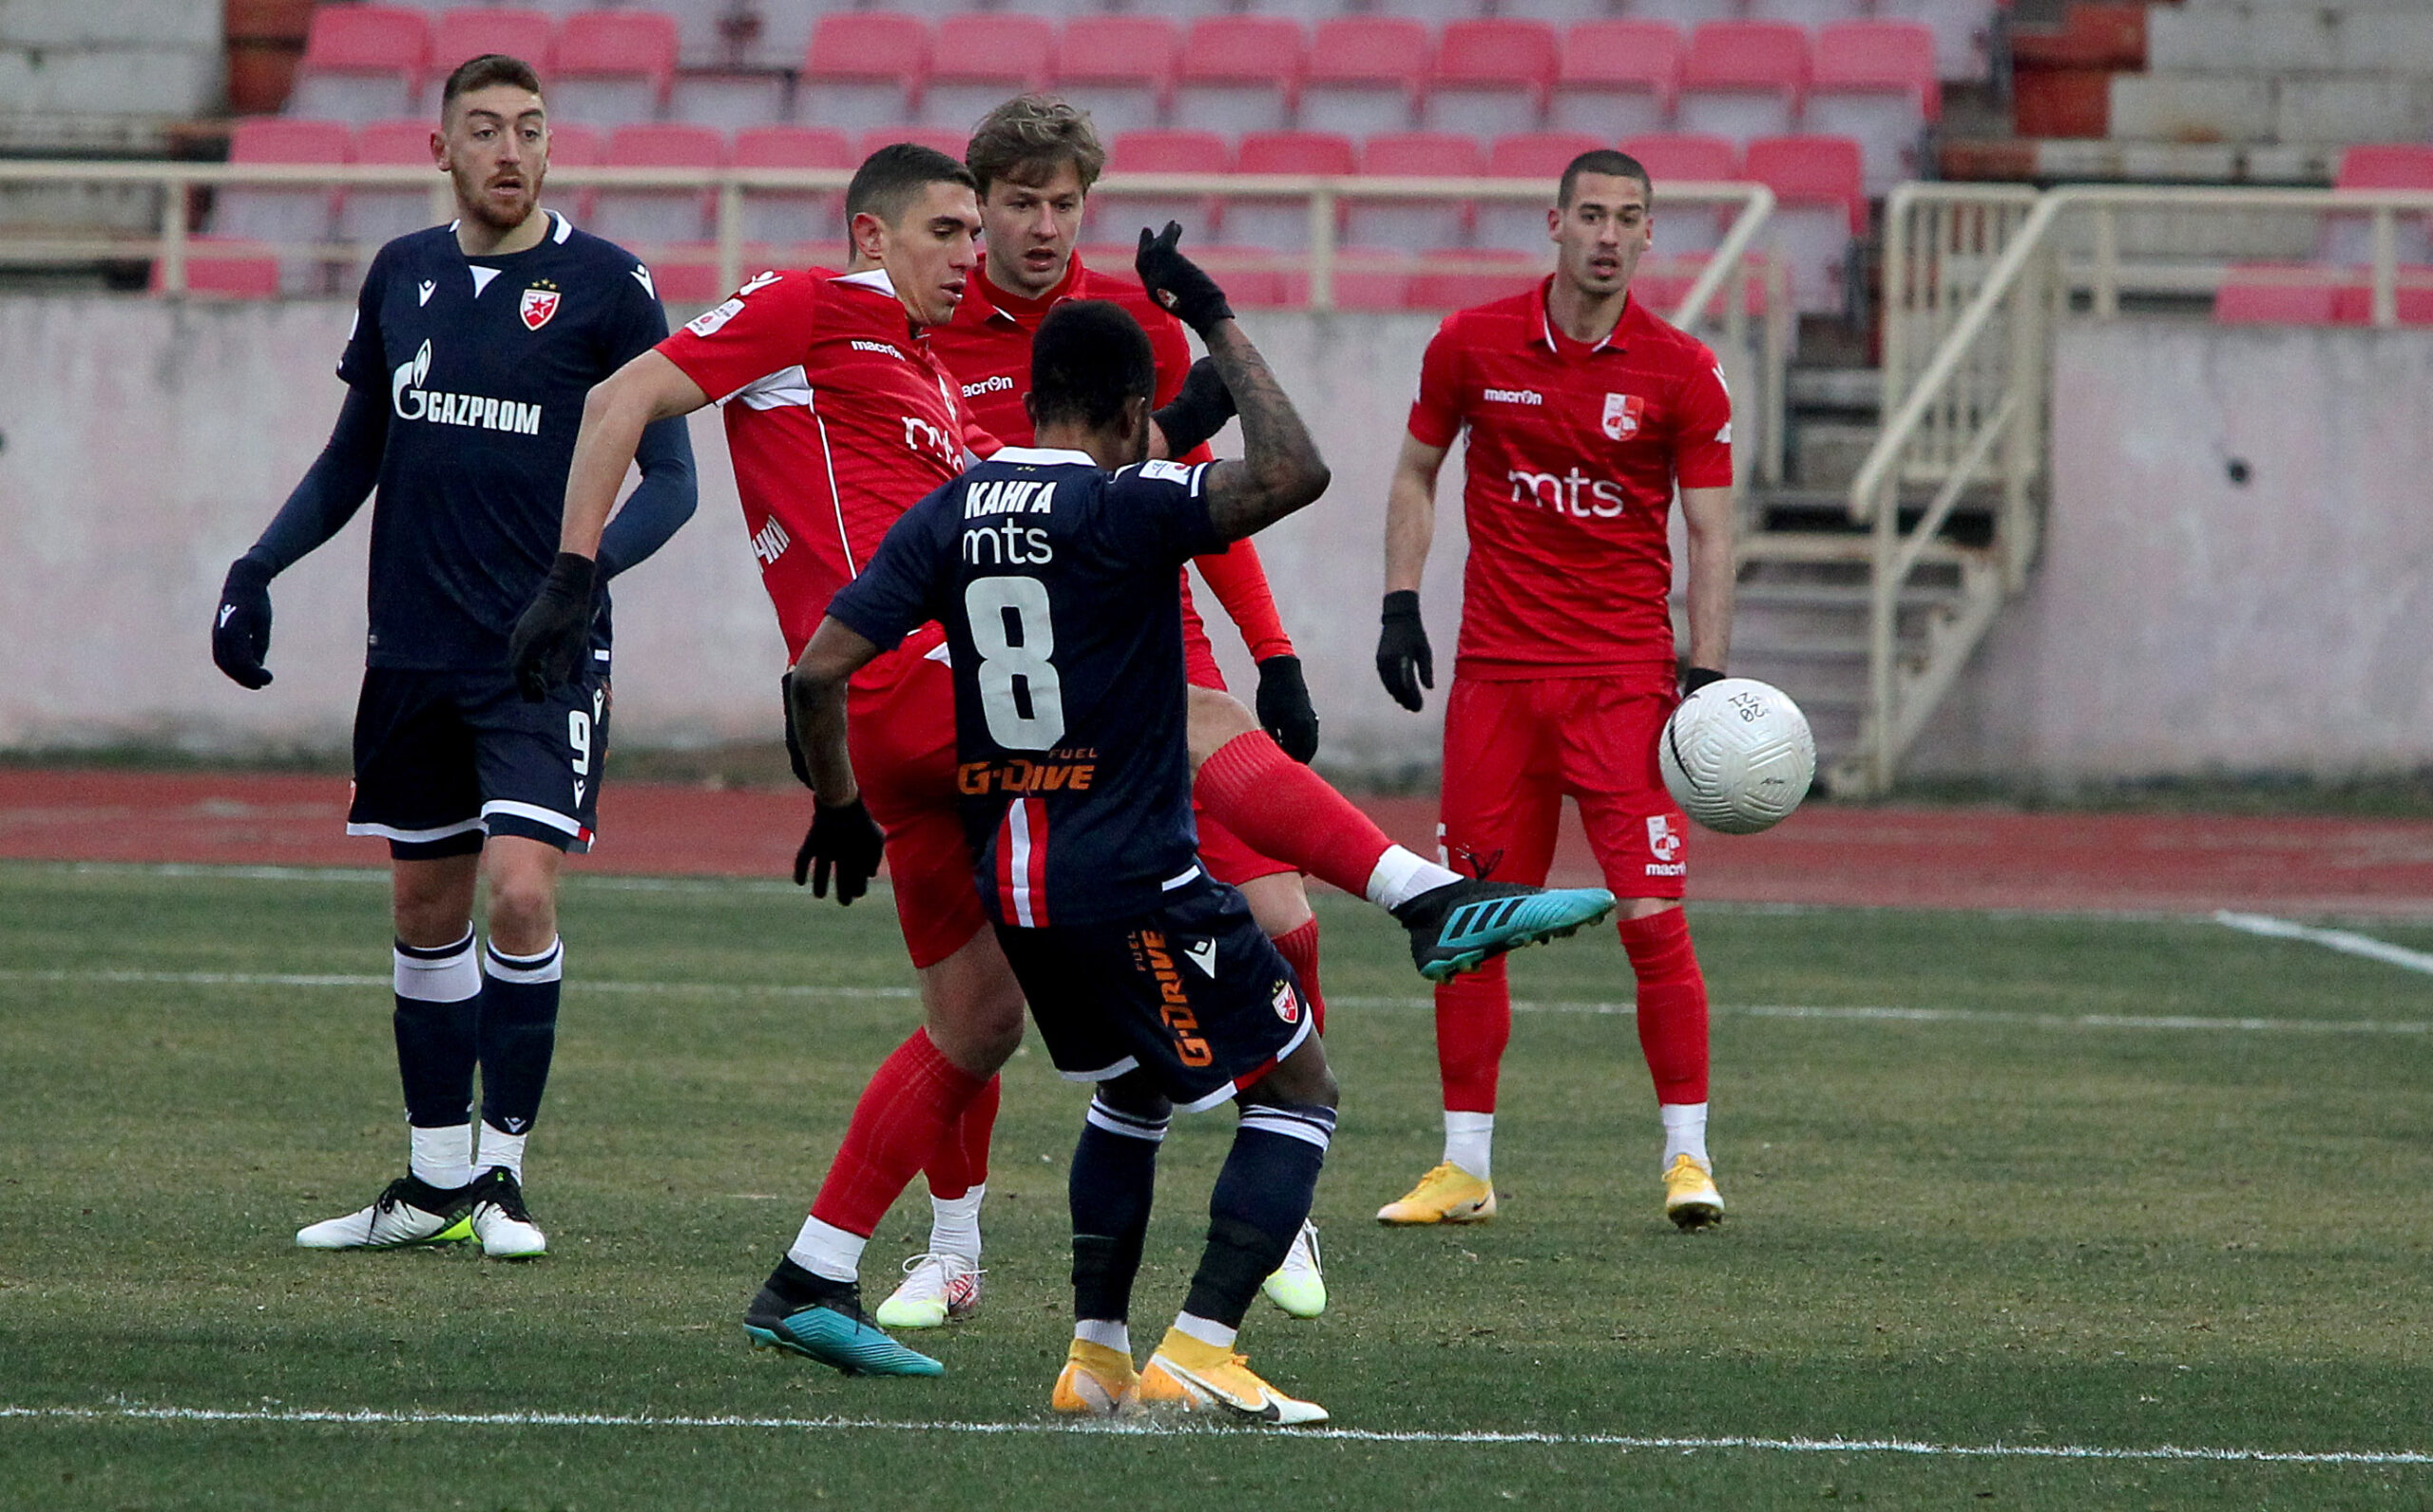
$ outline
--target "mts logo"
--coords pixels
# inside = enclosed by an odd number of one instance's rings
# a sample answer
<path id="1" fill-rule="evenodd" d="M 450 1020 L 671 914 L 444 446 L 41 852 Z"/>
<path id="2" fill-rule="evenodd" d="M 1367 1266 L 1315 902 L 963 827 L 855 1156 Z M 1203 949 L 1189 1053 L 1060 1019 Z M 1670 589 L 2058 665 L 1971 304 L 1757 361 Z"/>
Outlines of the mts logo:
<path id="1" fill-rule="evenodd" d="M 938 459 L 951 469 L 960 468 L 961 450 L 957 439 L 943 429 L 920 417 L 903 416 L 902 420 L 906 446 L 916 452 Z"/>
<path id="2" fill-rule="evenodd" d="M 1579 518 L 1615 518 L 1624 513 L 1626 499 L 1620 485 L 1610 480 L 1590 478 L 1575 466 L 1562 475 L 1511 469 L 1507 473 L 1511 500 Z"/>

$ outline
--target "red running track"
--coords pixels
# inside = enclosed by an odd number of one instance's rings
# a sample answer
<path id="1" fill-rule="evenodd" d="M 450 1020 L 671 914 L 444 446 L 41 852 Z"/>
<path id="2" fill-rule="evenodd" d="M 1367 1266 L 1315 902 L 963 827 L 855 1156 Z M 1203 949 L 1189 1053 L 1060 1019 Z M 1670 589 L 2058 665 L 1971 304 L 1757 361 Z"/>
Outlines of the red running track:
<path id="1" fill-rule="evenodd" d="M 2433 919 L 2433 822 L 2131 814 L 2020 813 L 1990 809 L 1814 806 L 1760 837 L 1693 834 L 1690 852 L 1692 898 L 1737 902 L 1931 908 L 2198 911 L 2225 908 L 2290 914 Z M 0 859 L 369 867 L 385 863 L 384 847 L 342 833 L 348 784 L 331 776 L 0 770 Z M 696 787 L 612 781 L 603 799 L 601 847 L 578 868 L 617 874 L 786 875 L 808 815 L 808 797 L 795 790 L 716 791 Z M 1433 800 L 1383 798 L 1363 804 L 1390 834 L 1425 852 L 1432 850 Z M 1556 863 L 1556 880 L 1588 885 L 1599 879 L 1575 825 L 1569 825 Z"/>

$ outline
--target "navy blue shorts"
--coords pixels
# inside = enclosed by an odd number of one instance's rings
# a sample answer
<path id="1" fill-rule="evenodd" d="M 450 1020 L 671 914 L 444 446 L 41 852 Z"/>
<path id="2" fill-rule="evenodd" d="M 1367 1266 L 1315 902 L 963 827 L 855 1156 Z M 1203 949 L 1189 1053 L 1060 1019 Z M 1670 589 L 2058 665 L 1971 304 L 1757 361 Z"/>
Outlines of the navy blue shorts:
<path id="1" fill-rule="evenodd" d="M 508 671 L 483 672 L 366 669 L 354 732 L 354 793 L 348 817 L 348 833 L 385 836 L 396 859 L 423 859 L 478 852 L 487 834 L 517 835 L 580 853 L 592 845 L 611 702 L 604 652 L 598 652 L 590 673 L 537 703 L 524 701 Z"/>
<path id="2" fill-rule="evenodd" d="M 1256 924 L 1238 890 L 1202 876 L 1150 915 L 1114 923 L 1026 928 L 998 925 L 997 936 L 1023 988 L 1054 1065 L 1067 1080 L 1100 1081 L 1143 1068 L 1171 1101 L 1188 1111 L 1212 1107 L 1255 1082 L 1302 1044 L 1313 1025 L 1294 973 Z"/>

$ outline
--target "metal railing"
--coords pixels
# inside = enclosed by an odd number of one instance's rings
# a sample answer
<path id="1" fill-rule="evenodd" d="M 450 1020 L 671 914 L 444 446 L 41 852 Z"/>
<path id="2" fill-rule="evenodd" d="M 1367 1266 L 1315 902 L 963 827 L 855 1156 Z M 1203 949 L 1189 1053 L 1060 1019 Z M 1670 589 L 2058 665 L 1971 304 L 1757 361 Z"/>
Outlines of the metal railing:
<path id="1" fill-rule="evenodd" d="M 2059 320 L 2080 308 L 2092 319 L 2117 318 L 2124 296 L 2188 297 L 2213 293 L 2243 258 L 2201 252 L 2204 217 L 2307 216 L 2319 225 L 2363 217 L 2371 258 L 2364 267 L 2372 326 L 2392 327 L 2398 318 L 2400 218 L 2433 215 L 2433 193 L 2246 188 L 2087 186 L 2038 192 L 2013 187 L 1915 183 L 1897 187 L 1887 203 L 1885 259 L 1883 429 L 1849 490 L 1849 517 L 1872 526 L 1867 701 L 1859 749 L 1844 775 L 1847 785 L 1881 793 L 2003 599 L 2022 587 L 2038 548 L 2049 456 L 2053 333 Z M 1924 650 L 1903 656 L 1898 617 L 1905 585 L 1929 558 L 1958 563 L 1964 592 L 1946 617 L 1929 622 Z M 1955 553 L 1938 540 L 1966 492 L 1985 486 L 1999 488 L 1986 546 Z M 2123 218 L 2171 216 L 2172 236 L 2198 243 L 2146 257 L 2124 245 Z M 1934 486 L 1905 526 L 1902 485 Z M 2327 263 L 2320 276 L 2334 282 L 2354 273 Z"/>

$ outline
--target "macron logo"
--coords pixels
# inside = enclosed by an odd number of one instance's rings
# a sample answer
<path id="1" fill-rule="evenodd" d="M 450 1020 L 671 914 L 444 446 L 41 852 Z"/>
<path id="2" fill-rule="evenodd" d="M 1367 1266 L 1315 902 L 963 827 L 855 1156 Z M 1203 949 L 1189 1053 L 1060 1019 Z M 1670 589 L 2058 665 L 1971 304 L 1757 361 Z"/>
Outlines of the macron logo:
<path id="1" fill-rule="evenodd" d="M 1485 388 L 1481 395 L 1485 402 L 1535 406 L 1542 406 L 1544 402 L 1542 394 L 1535 390 Z"/>
<path id="2" fill-rule="evenodd" d="M 850 343 L 853 350 L 889 355 L 899 360 L 908 360 L 900 350 L 889 343 L 878 341 L 860 339 L 853 339 Z"/>
<path id="3" fill-rule="evenodd" d="M 1011 391 L 1015 386 L 1013 378 L 1006 374 L 997 374 L 977 382 L 964 384 L 961 391 L 966 398 L 975 398 L 991 392 Z"/>
<path id="4" fill-rule="evenodd" d="M 223 627 L 228 623 L 236 610 L 236 604 L 222 604 L 220 609 L 218 621 L 218 625 Z"/>

